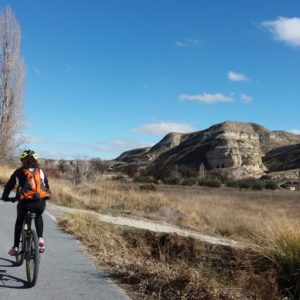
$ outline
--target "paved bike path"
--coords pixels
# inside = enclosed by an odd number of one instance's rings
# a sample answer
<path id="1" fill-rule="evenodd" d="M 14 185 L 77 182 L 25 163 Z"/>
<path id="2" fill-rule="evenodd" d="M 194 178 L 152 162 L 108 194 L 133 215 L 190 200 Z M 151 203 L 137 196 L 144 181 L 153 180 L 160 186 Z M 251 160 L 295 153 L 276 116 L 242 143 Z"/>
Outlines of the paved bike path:
<path id="1" fill-rule="evenodd" d="M 13 262 L 14 258 L 10 257 L 7 253 L 12 245 L 14 224 L 16 215 L 16 204 L 0 202 L 0 299 L 45 300 L 67 300 L 86 299 L 90 300 L 129 299 L 125 292 L 110 280 L 105 273 L 98 270 L 95 266 L 83 253 L 79 243 L 72 236 L 62 232 L 54 221 L 49 215 L 44 214 L 44 236 L 46 244 L 46 251 L 42 254 L 38 281 L 35 287 L 29 289 L 26 285 L 26 276 L 25 263 L 20 267 L 14 266 Z"/>

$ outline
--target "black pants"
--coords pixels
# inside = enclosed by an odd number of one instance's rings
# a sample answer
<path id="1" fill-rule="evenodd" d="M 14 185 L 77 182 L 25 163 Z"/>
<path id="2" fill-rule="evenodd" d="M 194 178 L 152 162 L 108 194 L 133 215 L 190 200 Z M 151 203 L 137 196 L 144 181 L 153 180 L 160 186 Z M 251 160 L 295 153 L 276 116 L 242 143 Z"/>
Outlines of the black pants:
<path id="1" fill-rule="evenodd" d="M 43 220 L 42 215 L 45 209 L 46 205 L 45 199 L 40 199 L 38 200 L 22 200 L 18 202 L 17 209 L 17 217 L 15 225 L 14 240 L 14 247 L 18 247 L 19 246 L 19 242 L 22 230 L 23 222 L 27 212 L 30 210 L 35 212 L 37 216 L 35 220 L 35 225 L 38 237 L 42 237 L 43 235 Z"/>

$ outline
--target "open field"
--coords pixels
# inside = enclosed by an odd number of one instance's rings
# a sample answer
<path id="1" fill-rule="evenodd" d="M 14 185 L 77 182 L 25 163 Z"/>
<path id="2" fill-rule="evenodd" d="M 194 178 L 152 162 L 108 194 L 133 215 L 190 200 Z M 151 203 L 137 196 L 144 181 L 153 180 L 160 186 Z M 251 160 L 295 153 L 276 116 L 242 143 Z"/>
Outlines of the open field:
<path id="1" fill-rule="evenodd" d="M 245 242 L 253 242 L 253 238 L 261 233 L 266 231 L 275 220 L 297 225 L 300 218 L 300 192 L 287 190 L 266 190 L 258 191 L 224 187 L 218 188 L 213 188 L 198 186 L 155 185 L 155 190 L 140 190 L 141 184 L 108 179 L 103 176 L 99 176 L 92 180 L 85 181 L 76 185 L 65 179 L 50 176 L 49 180 L 53 196 L 51 201 L 57 204 L 71 207 L 89 209 L 103 213 L 116 215 L 139 216 L 166 222 L 208 234 L 219 235 Z M 0 167 L 0 182 L 5 182 L 10 176 L 12 169 L 8 167 Z"/>
<path id="2" fill-rule="evenodd" d="M 138 184 L 106 180 L 100 177 L 94 182 L 86 182 L 75 186 L 65 181 L 50 180 L 53 193 L 53 202 L 58 204 L 72 207 L 90 209 L 103 213 L 133 216 L 140 216 L 163 221 L 199 231 L 203 233 L 225 236 L 242 241 L 252 241 L 253 237 L 263 231 L 275 220 L 287 220 L 291 223 L 297 223 L 300 218 L 300 191 L 278 190 L 274 191 L 266 190 L 262 191 L 242 190 L 231 188 L 212 188 L 196 186 L 191 187 L 158 185 L 155 191 L 145 191 L 140 189 Z"/>
<path id="3" fill-rule="evenodd" d="M 300 193 L 284 190 L 271 191 L 267 190 L 262 191 L 244 190 L 229 188 L 221 188 L 189 187 L 185 188 L 179 187 L 162 187 L 162 191 L 182 215 L 182 219 L 179 221 L 181 225 L 193 228 L 207 233 L 228 236 L 232 238 L 246 240 L 262 230 L 276 219 L 287 219 L 291 222 L 298 222 L 300 215 Z"/>
<path id="4" fill-rule="evenodd" d="M 116 279 L 130 286 L 134 299 L 282 299 L 287 296 L 291 299 L 300 295 L 300 226 L 299 221 L 300 195 L 299 191 L 278 190 L 274 191 L 266 190 L 261 191 L 243 190 L 223 187 L 219 188 L 174 186 L 162 185 L 155 186 L 155 190 L 140 189 L 140 184 L 105 179 L 102 175 L 93 180 L 85 181 L 75 185 L 64 178 L 49 178 L 53 196 L 51 202 L 65 206 L 79 208 L 115 215 L 125 215 L 129 217 L 144 217 L 155 220 L 164 221 L 204 233 L 232 238 L 247 244 L 248 248 L 244 250 L 221 246 L 207 245 L 189 238 L 180 237 L 175 234 L 161 234 L 102 223 L 89 215 L 72 215 L 61 220 L 61 226 L 81 240 L 89 254 Z M 0 173 L 3 182 L 10 172 Z"/>

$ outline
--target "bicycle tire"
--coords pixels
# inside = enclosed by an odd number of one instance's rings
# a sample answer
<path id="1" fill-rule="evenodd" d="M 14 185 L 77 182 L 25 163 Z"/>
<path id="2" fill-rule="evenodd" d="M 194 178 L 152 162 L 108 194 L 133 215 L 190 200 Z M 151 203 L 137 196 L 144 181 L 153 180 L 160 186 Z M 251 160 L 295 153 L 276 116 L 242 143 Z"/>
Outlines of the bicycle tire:
<path id="1" fill-rule="evenodd" d="M 29 239 L 24 242 L 28 245 L 26 245 L 26 272 L 28 284 L 31 288 L 32 287 L 36 284 L 38 276 L 39 270 L 40 257 L 38 239 L 37 234 L 35 230 L 31 229 L 31 232 L 29 236 Z"/>
<path id="2" fill-rule="evenodd" d="M 17 256 L 15 257 L 16 261 L 16 265 L 19 266 L 21 266 L 23 264 L 24 260 L 25 252 L 24 247 L 25 249 L 24 240 L 24 229 L 23 227 L 19 243 L 19 248 L 18 246 L 19 251 Z"/>

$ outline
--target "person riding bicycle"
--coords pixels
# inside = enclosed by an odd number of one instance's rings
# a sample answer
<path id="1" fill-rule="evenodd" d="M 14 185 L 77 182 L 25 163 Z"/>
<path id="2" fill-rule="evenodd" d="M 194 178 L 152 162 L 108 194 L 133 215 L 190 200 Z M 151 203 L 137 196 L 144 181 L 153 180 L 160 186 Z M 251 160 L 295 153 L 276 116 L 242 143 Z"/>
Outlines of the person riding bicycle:
<path id="1" fill-rule="evenodd" d="M 50 198 L 51 193 L 47 178 L 43 170 L 39 166 L 37 159 L 37 154 L 31 150 L 26 150 L 21 153 L 20 158 L 22 165 L 23 166 L 15 170 L 6 184 L 1 199 L 4 200 L 9 200 L 9 193 L 13 190 L 17 184 L 18 186 L 16 193 L 16 200 L 18 201 L 17 210 L 17 215 L 14 233 L 14 244 L 8 253 L 12 256 L 17 256 L 20 237 L 21 235 L 23 222 L 27 212 L 32 211 L 36 212 L 35 225 L 39 241 L 40 252 L 45 251 L 45 243 L 43 239 L 43 220 L 42 215 L 46 206 L 45 200 Z"/>

